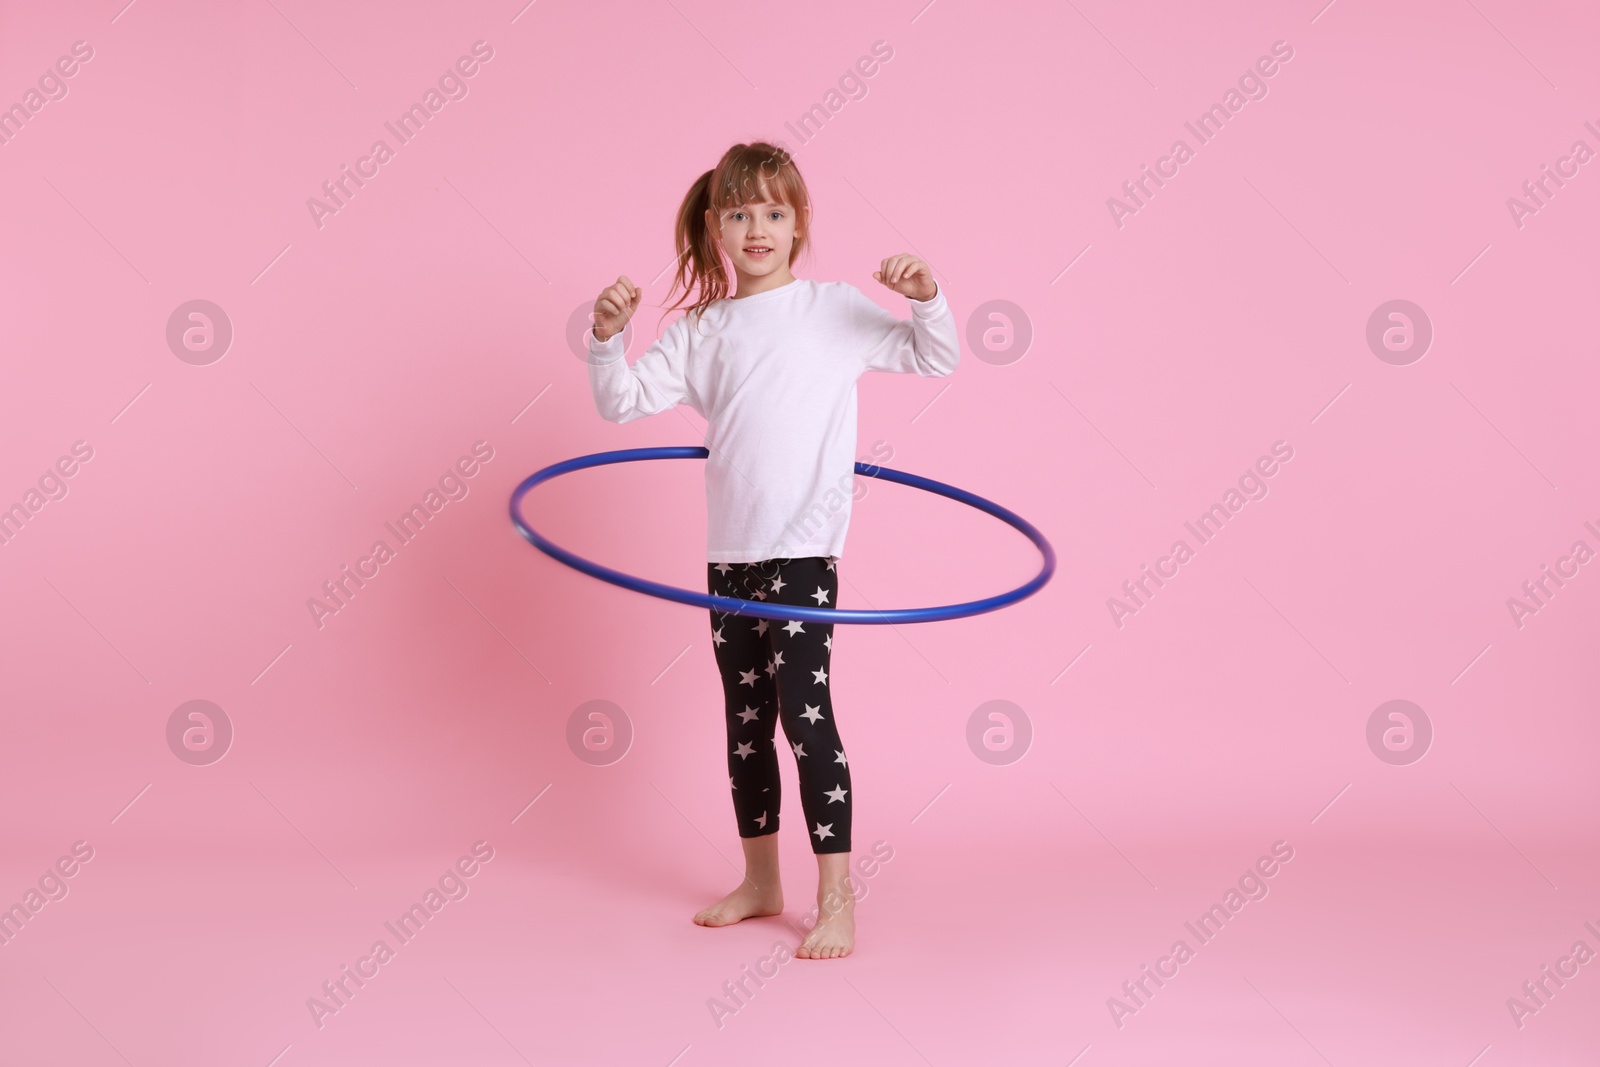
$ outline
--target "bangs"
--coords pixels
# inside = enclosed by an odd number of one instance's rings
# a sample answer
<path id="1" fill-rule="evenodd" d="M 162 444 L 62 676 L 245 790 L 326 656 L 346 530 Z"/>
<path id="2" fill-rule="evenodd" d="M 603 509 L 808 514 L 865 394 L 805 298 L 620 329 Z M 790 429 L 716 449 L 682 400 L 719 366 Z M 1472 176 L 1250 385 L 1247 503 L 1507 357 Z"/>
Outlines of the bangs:
<path id="1" fill-rule="evenodd" d="M 785 205 L 798 212 L 806 201 L 803 186 L 786 152 L 750 145 L 725 160 L 713 177 L 712 206 L 717 214 L 752 203 L 769 202 Z"/>
<path id="2" fill-rule="evenodd" d="M 762 141 L 731 146 L 715 166 L 696 178 L 679 206 L 674 226 L 677 267 L 668 298 L 682 290 L 683 296 L 664 310 L 669 311 L 685 306 L 687 314 L 697 316 L 713 303 L 731 295 L 732 271 L 714 231 L 725 225 L 725 213 L 753 203 L 770 203 L 787 208 L 794 216 L 794 239 L 788 259 L 791 265 L 810 249 L 811 203 L 809 192 L 789 149 L 785 145 Z"/>

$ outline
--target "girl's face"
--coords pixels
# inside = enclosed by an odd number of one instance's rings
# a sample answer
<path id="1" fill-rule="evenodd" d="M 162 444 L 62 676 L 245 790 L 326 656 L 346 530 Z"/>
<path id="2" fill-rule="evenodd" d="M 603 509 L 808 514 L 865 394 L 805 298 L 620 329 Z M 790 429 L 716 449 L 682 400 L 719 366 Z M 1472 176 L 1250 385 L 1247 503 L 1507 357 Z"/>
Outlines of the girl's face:
<path id="1" fill-rule="evenodd" d="M 768 201 L 759 201 L 725 209 L 719 219 L 707 211 L 707 223 L 735 267 L 741 292 L 754 279 L 776 276 L 774 280 L 782 281 L 792 277 L 789 272 L 790 254 L 799 231 L 795 211 L 790 205 Z"/>

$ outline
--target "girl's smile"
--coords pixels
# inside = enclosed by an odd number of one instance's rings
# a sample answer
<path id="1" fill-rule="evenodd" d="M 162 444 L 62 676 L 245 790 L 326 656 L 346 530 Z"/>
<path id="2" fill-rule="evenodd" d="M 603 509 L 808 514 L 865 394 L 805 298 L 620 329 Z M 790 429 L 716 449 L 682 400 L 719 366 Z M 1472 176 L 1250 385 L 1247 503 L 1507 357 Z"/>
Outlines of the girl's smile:
<path id="1" fill-rule="evenodd" d="M 737 291 L 733 299 L 752 295 L 785 285 L 795 279 L 789 268 L 790 255 L 798 235 L 794 210 L 790 205 L 769 200 L 760 200 L 725 209 L 719 221 L 707 210 L 707 223 L 733 264 L 737 278 Z"/>

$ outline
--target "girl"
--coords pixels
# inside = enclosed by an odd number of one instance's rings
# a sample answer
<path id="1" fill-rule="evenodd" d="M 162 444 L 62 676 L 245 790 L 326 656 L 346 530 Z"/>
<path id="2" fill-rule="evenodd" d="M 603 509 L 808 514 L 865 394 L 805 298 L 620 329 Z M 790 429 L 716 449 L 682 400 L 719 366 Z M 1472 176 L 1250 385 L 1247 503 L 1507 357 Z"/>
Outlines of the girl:
<path id="1" fill-rule="evenodd" d="M 811 208 L 808 191 L 789 153 L 768 143 L 736 144 L 691 186 L 678 211 L 675 234 L 679 266 L 671 291 L 699 297 L 630 368 L 619 335 L 640 303 L 641 290 L 624 275 L 598 295 L 588 342 L 591 389 L 601 417 L 620 424 L 685 403 L 708 421 L 705 477 L 708 523 L 707 585 L 713 595 L 823 607 L 837 607 L 838 573 L 853 497 L 858 377 L 870 370 L 944 377 L 959 365 L 959 339 L 953 316 L 926 263 L 911 254 L 890 255 L 871 276 L 911 301 L 912 318 L 900 321 L 847 282 L 797 279 L 789 269 L 807 245 Z M 714 653 L 724 689 L 729 784 L 747 869 L 742 884 L 693 918 L 701 926 L 722 926 L 783 911 L 777 844 L 780 784 L 775 729 L 779 721 L 795 759 L 808 838 L 818 861 L 818 918 L 795 954 L 802 959 L 849 956 L 854 944 L 854 894 L 848 878 L 852 820 L 852 778 L 831 701 L 832 624 L 762 619 L 712 610 L 710 616 Z M 737 286 L 730 297 L 729 265 Z"/>

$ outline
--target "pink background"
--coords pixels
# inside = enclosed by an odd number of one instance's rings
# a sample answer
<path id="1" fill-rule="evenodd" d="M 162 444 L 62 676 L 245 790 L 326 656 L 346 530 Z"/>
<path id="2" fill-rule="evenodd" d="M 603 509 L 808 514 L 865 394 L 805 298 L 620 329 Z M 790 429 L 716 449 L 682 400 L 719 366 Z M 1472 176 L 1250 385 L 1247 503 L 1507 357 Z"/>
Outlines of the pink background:
<path id="1" fill-rule="evenodd" d="M 21 1064 L 700 1064 L 921 1063 L 1580 1064 L 1600 1049 L 1600 963 L 1590 963 L 1519 1029 L 1505 1002 L 1600 924 L 1594 647 L 1600 580 L 1591 562 L 1519 629 L 1505 602 L 1600 522 L 1592 316 L 1600 162 L 1591 161 L 1519 229 L 1505 203 L 1600 122 L 1593 7 L 1577 3 L 1112 4 L 829 3 L 784 9 L 683 0 L 625 5 L 110 1 L 0 5 L 0 105 L 16 101 L 79 39 L 95 54 L 0 152 L 5 218 L 0 504 L 10 506 L 80 439 L 94 455 L 0 552 L 5 775 L 0 775 L 0 904 L 16 901 L 78 840 L 95 854 L 0 952 L 0 1061 Z M 597 417 L 566 323 L 621 273 L 665 301 L 672 215 L 688 184 L 736 140 L 786 140 L 815 196 L 816 251 L 798 275 L 851 281 L 903 317 L 910 309 L 870 279 L 883 257 L 910 250 L 931 262 L 962 327 L 991 299 L 1017 304 L 1034 332 L 1022 358 L 972 349 L 952 379 L 863 378 L 859 452 L 995 499 L 1039 525 L 1061 556 L 1054 581 L 1013 608 L 955 622 L 838 631 L 834 695 L 855 773 L 858 853 L 883 840 L 895 855 L 868 883 L 852 959 L 790 962 L 719 1028 L 706 1002 L 794 930 L 815 887 L 788 759 L 787 916 L 708 931 L 688 919 L 737 880 L 717 681 L 703 612 L 615 588 L 560 566 L 516 536 L 505 502 L 526 474 L 571 455 L 702 439 L 687 409 L 617 428 Z M 895 485 L 868 486 L 841 568 L 843 607 L 917 606 L 982 597 L 1026 582 L 1039 560 L 1027 541 L 982 514 Z M 579 554 L 661 581 L 704 587 L 700 467 L 679 461 L 584 472 L 530 496 L 528 517 Z M 495 849 L 469 887 L 319 1030 L 305 1004 L 477 840 Z M 1295 454 L 1227 527 L 1119 629 L 1105 604 L 1279 439 Z M 320 630 L 305 605 L 480 440 L 494 450 L 469 487 Z M 319 229 L 305 205 L 479 39 L 495 52 L 428 126 Z M 1278 840 L 1296 850 L 1268 887 L 1120 1028 L 1106 1005 Z M 636 736 L 620 762 L 587 766 L 564 740 L 573 709 L 599 698 L 624 708 Z M 193 698 L 219 704 L 237 732 L 223 760 L 194 767 L 167 747 L 168 717 Z M 1391 766 L 1367 747 L 1367 718 L 1392 698 L 1424 708 L 1435 734 L 1421 761 Z M 1394 298 L 1422 306 L 1435 337 L 1420 361 L 1391 366 L 1366 346 L 1368 316 Z M 223 359 L 191 366 L 166 345 L 167 318 L 193 298 L 223 307 L 235 333 Z M 967 747 L 967 720 L 991 699 L 1018 704 L 1034 732 L 1025 759 L 993 766 Z M 1209 145 L 1184 130 L 1280 39 L 1295 53 Z M 881 39 L 894 53 L 809 142 L 787 129 Z M 1119 229 L 1105 203 L 1182 136 L 1196 156 Z M 630 361 L 667 321 L 642 308 Z"/>

